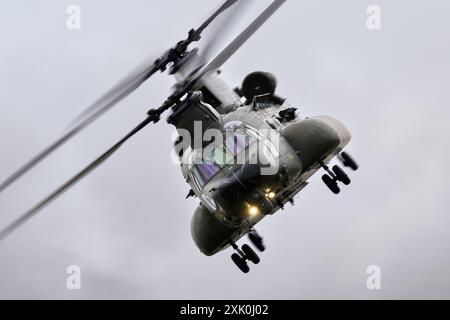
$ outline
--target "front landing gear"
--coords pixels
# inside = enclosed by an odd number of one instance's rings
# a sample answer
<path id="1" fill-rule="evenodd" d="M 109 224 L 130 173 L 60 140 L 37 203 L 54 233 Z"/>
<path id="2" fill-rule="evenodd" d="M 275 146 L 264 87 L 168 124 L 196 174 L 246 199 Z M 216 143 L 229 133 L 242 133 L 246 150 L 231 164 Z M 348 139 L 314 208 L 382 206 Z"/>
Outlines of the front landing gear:
<path id="1" fill-rule="evenodd" d="M 258 264 L 260 262 L 260 258 L 256 253 L 249 245 L 245 244 L 240 248 L 234 242 L 230 242 L 231 246 L 233 247 L 236 252 L 231 255 L 231 258 L 237 267 L 244 273 L 248 273 L 250 269 L 247 262 L 248 260 L 254 264 Z M 264 251 L 265 249 L 262 239 L 254 230 L 251 230 L 248 235 L 250 240 L 260 251 Z"/>
<path id="2" fill-rule="evenodd" d="M 245 244 L 242 246 L 242 250 L 245 256 L 245 258 L 255 264 L 258 264 L 260 261 L 260 259 L 253 249 L 249 246 L 250 245 Z"/>
<path id="3" fill-rule="evenodd" d="M 250 269 L 246 261 L 241 255 L 237 253 L 233 253 L 231 256 L 231 257 L 233 261 L 240 270 L 244 273 L 248 273 Z"/>
<path id="4" fill-rule="evenodd" d="M 340 189 L 335 179 L 330 176 L 331 175 L 325 174 L 322 177 L 322 179 L 325 184 L 334 194 L 338 194 L 340 193 Z"/>
<path id="5" fill-rule="evenodd" d="M 237 251 L 231 255 L 231 257 L 233 261 L 240 270 L 244 273 L 248 273 L 250 269 L 247 263 L 247 260 L 253 262 L 251 263 L 258 264 L 260 261 L 260 259 L 251 247 L 246 244 L 243 245 L 241 250 L 234 242 L 231 242 L 232 247 Z"/>

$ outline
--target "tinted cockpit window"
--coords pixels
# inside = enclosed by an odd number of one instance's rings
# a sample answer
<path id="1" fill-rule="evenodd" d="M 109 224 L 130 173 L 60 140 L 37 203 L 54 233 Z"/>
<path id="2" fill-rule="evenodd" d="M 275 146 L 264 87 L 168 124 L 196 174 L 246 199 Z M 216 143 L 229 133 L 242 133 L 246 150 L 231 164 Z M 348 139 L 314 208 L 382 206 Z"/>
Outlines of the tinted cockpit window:
<path id="1" fill-rule="evenodd" d="M 202 162 L 193 166 L 193 174 L 200 188 L 202 187 L 207 183 L 225 166 L 239 164 L 236 161 L 239 154 L 246 150 L 250 143 L 250 137 L 243 129 L 237 129 L 231 134 L 224 134 L 224 144 L 216 147 L 212 149 L 211 154 L 207 155 L 205 160 Z"/>
<path id="2" fill-rule="evenodd" d="M 214 162 L 215 163 L 221 167 L 232 162 L 233 158 L 233 156 L 223 145 L 213 149 L 211 154 L 211 158 Z"/>
<path id="3" fill-rule="evenodd" d="M 203 185 L 209 181 L 217 172 L 219 172 L 220 168 L 217 164 L 210 162 L 205 162 L 200 164 L 196 164 L 194 167 L 195 172 L 198 174 L 199 181 L 201 185 Z"/>

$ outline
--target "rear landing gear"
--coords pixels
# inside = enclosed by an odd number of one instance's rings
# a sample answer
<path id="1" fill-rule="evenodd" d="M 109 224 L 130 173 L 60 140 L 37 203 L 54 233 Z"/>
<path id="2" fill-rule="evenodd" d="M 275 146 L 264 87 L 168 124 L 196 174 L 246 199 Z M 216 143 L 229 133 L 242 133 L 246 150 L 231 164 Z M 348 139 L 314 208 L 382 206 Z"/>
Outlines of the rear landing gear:
<path id="1" fill-rule="evenodd" d="M 358 165 L 357 164 L 349 154 L 345 152 L 342 152 L 338 157 L 339 159 L 345 167 L 350 167 L 351 169 L 355 171 L 358 169 Z"/>
<path id="2" fill-rule="evenodd" d="M 334 165 L 330 171 L 329 167 L 323 162 L 321 164 L 322 168 L 328 173 L 322 176 L 322 179 L 325 184 L 334 194 L 340 194 L 340 189 L 337 182 L 341 182 L 345 185 L 348 185 L 352 182 L 343 169 L 337 165 Z M 344 166 L 347 166 L 355 170 L 358 168 L 357 164 L 353 160 L 347 153 L 343 152 L 338 158 L 343 162 Z"/>
<path id="3" fill-rule="evenodd" d="M 263 244 L 263 239 L 255 230 L 251 230 L 248 234 L 248 238 L 257 249 L 262 252 L 266 250 L 264 243 Z"/>

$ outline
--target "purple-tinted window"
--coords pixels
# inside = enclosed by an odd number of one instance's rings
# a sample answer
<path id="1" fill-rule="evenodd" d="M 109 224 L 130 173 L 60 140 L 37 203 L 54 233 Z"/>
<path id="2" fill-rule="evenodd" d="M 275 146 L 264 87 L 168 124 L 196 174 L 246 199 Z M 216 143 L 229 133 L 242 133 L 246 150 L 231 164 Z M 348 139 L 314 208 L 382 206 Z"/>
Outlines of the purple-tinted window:
<path id="1" fill-rule="evenodd" d="M 220 169 L 216 164 L 209 162 L 203 162 L 205 163 L 195 165 L 195 168 L 199 174 L 202 180 L 202 184 L 204 184 L 208 182 Z"/>

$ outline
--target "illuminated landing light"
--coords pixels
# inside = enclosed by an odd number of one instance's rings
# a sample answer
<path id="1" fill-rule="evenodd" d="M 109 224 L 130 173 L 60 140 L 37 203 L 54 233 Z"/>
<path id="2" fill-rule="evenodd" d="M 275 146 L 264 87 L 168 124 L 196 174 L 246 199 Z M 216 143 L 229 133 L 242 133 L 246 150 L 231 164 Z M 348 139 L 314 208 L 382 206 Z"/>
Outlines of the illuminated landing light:
<path id="1" fill-rule="evenodd" d="M 254 206 L 250 206 L 248 209 L 248 213 L 252 216 L 254 216 L 258 214 L 259 214 L 259 210 L 258 207 Z"/>
<path id="2" fill-rule="evenodd" d="M 274 199 L 276 196 L 275 192 L 271 191 L 266 191 L 265 196 L 267 197 L 265 198 Z"/>

